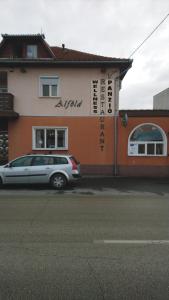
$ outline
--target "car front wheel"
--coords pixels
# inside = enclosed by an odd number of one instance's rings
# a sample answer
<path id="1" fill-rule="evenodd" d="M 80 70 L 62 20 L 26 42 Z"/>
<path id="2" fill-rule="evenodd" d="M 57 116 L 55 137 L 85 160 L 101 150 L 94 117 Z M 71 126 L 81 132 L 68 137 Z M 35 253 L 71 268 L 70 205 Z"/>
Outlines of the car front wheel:
<path id="1" fill-rule="evenodd" d="M 53 175 L 50 181 L 52 187 L 59 190 L 64 188 L 67 184 L 67 180 L 65 176 L 62 174 L 57 174 Z"/>

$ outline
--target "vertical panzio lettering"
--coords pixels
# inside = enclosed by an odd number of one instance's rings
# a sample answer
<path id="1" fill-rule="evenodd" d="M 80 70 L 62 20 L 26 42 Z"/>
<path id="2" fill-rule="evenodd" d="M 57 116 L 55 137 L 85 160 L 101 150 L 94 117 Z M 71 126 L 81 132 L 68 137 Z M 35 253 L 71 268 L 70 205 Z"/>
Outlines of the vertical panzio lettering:
<path id="1" fill-rule="evenodd" d="M 113 90 L 114 92 L 113 85 L 114 81 L 112 79 L 108 79 L 107 82 L 107 97 L 106 110 L 107 114 L 112 114 L 113 112 Z"/>

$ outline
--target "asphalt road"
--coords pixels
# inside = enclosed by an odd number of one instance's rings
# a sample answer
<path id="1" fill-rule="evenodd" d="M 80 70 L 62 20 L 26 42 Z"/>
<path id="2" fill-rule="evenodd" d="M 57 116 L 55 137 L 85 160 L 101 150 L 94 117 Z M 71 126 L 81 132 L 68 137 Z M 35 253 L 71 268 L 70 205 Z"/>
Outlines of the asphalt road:
<path id="1" fill-rule="evenodd" d="M 146 192 L 143 196 L 136 193 L 116 194 L 116 190 L 110 195 L 102 195 L 103 190 L 98 194 L 87 195 L 87 189 L 83 188 L 83 194 L 72 194 L 75 189 L 71 189 L 64 193 L 51 191 L 45 188 L 40 191 L 20 188 L 0 191 L 0 300 L 22 300 L 26 299 L 55 300 L 59 299 L 86 300 L 104 299 L 133 300 L 169 299 L 169 198 L 166 190 L 164 194 Z"/>

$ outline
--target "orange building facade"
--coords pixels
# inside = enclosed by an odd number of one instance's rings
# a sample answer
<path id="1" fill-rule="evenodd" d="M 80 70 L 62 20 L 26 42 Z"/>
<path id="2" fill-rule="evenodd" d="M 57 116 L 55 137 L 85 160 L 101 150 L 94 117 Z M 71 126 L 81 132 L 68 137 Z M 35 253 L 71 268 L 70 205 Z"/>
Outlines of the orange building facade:
<path id="1" fill-rule="evenodd" d="M 82 173 L 93 174 L 113 174 L 113 170 L 114 166 L 113 161 L 114 157 L 113 136 L 113 117 L 75 117 L 62 117 L 58 118 L 54 117 L 19 117 L 17 120 L 9 122 L 9 155 L 10 159 L 20 156 L 27 153 L 67 153 L 65 154 L 72 153 L 80 161 L 82 169 Z M 67 149 L 60 150 L 56 149 L 40 149 L 36 150 L 33 146 L 33 128 L 44 128 L 66 128 L 68 131 L 68 140 Z M 103 125 L 104 127 L 104 137 L 103 132 Z"/>
<path id="2" fill-rule="evenodd" d="M 158 177 L 169 177 L 169 147 L 168 143 L 169 135 L 169 110 L 127 110 L 125 111 L 120 111 L 118 123 L 119 132 L 118 147 L 118 174 L 121 176 L 135 176 Z M 136 138 L 136 150 L 130 149 L 130 143 L 133 148 L 135 147 L 135 141 L 130 140 L 135 132 L 137 135 L 137 130 L 144 132 L 145 138 L 141 138 L 141 133 L 139 138 Z M 123 123 L 123 119 L 125 114 L 128 116 L 125 124 Z M 139 151 L 138 146 L 140 146 L 140 154 Z"/>

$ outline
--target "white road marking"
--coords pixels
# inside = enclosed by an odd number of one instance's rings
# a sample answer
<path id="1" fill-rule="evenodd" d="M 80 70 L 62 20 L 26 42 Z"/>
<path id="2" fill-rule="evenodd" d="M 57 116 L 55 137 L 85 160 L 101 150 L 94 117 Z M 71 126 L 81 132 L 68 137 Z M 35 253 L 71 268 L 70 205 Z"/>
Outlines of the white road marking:
<path id="1" fill-rule="evenodd" d="M 99 244 L 169 244 L 169 240 L 94 240 L 94 243 Z"/>

